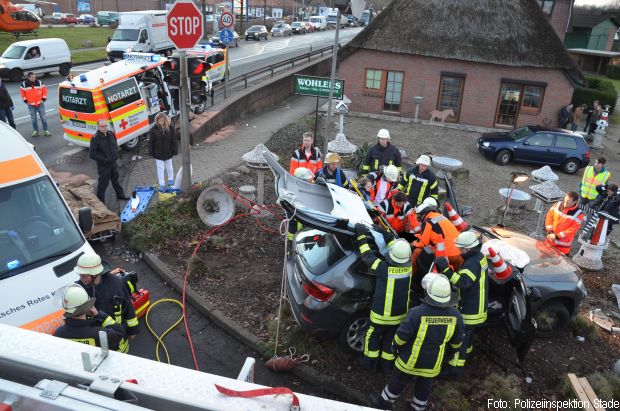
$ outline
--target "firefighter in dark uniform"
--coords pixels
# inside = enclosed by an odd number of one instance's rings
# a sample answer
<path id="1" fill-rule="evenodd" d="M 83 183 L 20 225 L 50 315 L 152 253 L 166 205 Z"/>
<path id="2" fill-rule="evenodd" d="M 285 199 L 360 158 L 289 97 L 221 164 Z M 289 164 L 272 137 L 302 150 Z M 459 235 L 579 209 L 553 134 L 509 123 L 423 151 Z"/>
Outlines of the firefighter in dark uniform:
<path id="1" fill-rule="evenodd" d="M 389 250 L 387 260 L 383 259 L 381 254 L 377 251 L 373 252 L 368 243 L 371 234 L 366 226 L 358 223 L 356 227 L 356 238 L 362 260 L 369 268 L 369 274 L 376 277 L 376 281 L 370 314 L 370 325 L 365 337 L 362 365 L 369 369 L 375 369 L 380 362 L 382 371 L 392 371 L 395 356 L 392 351 L 392 338 L 400 322 L 405 318 L 409 305 L 409 292 L 411 277 L 411 246 L 406 240 L 400 239 L 395 240 L 390 233 L 383 231 L 383 236 Z"/>
<path id="2" fill-rule="evenodd" d="M 380 129 L 377 135 L 378 141 L 374 146 L 370 147 L 363 162 L 361 169 L 362 172 L 367 174 L 373 172 L 377 172 L 381 170 L 381 166 L 385 166 L 392 165 L 396 166 L 399 172 L 401 171 L 402 156 L 398 148 L 390 142 L 391 139 L 389 130 L 385 129 Z"/>
<path id="3" fill-rule="evenodd" d="M 129 346 L 128 338 L 133 338 L 138 332 L 138 320 L 125 282 L 114 273 L 110 272 L 104 273 L 104 269 L 99 256 L 94 253 L 82 254 L 78 260 L 75 270 L 80 277 L 78 284 L 82 285 L 87 292 L 89 296 L 96 298 L 95 307 L 99 310 L 103 311 L 112 315 L 116 323 L 122 325 L 125 331 L 126 335 L 120 342 L 119 351 L 124 353 L 128 352 Z"/>
<path id="4" fill-rule="evenodd" d="M 429 168 L 431 164 L 431 160 L 429 156 L 425 155 L 421 155 L 416 161 L 416 165 L 408 170 L 404 173 L 398 186 L 398 190 L 402 191 L 408 196 L 410 204 L 414 207 L 421 204 L 427 197 L 432 197 L 437 201 L 439 190 L 437 180 L 435 175 Z"/>
<path id="5" fill-rule="evenodd" d="M 55 331 L 54 335 L 58 337 L 94 346 L 100 347 L 99 331 L 103 331 L 107 334 L 108 346 L 110 350 L 118 350 L 121 341 L 125 335 L 125 331 L 122 325 L 116 323 L 113 318 L 104 312 L 95 308 L 95 298 L 90 298 L 84 288 L 78 284 L 71 284 L 65 288 L 63 294 L 62 306 L 65 311 L 64 316 L 64 324 Z"/>
<path id="6" fill-rule="evenodd" d="M 394 371 L 389 382 L 380 394 L 371 396 L 371 401 L 374 406 L 381 409 L 391 409 L 393 404 L 403 391 L 408 383 L 415 377 L 414 395 L 410 405 L 412 410 L 421 411 L 425 410 L 430 396 L 434 379 L 440 374 L 444 355 L 447 349 L 457 350 L 461 345 L 463 334 L 463 321 L 460 313 L 455 307 L 458 297 L 451 289 L 450 283 L 444 275 L 438 274 L 427 274 L 424 279 L 425 296 L 421 304 L 409 310 L 406 318 L 398 328 L 393 340 L 394 350 L 397 354 Z"/>
<path id="7" fill-rule="evenodd" d="M 342 187 L 349 188 L 349 183 L 344 172 L 342 170 L 339 164 L 341 160 L 340 156 L 336 153 L 328 153 L 325 158 L 325 165 L 315 173 L 315 179 L 322 178 L 328 183 L 333 184 Z"/>
<path id="8" fill-rule="evenodd" d="M 474 331 L 486 322 L 487 318 L 488 288 L 488 263 L 486 257 L 482 254 L 480 241 L 474 231 L 465 231 L 458 236 L 455 244 L 461 251 L 464 262 L 456 272 L 452 269 L 445 258 L 436 259 L 437 270 L 443 273 L 449 278 L 451 283 L 459 289 L 459 310 L 462 314 L 465 330 L 462 347 L 457 351 L 449 362 L 444 373 L 446 377 L 460 377 L 463 373 L 466 359 L 473 349 L 473 339 Z"/>

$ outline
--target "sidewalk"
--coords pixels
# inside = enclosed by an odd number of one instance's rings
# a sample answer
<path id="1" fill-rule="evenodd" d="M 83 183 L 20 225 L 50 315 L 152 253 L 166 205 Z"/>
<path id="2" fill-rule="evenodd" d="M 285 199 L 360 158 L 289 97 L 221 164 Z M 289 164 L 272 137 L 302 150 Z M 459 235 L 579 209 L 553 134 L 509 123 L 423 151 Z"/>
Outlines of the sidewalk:
<path id="1" fill-rule="evenodd" d="M 193 170 L 192 181 L 196 182 L 207 181 L 225 171 L 242 164 L 242 155 L 250 151 L 260 143 L 264 143 L 270 138 L 272 134 L 285 125 L 294 122 L 304 116 L 313 112 L 317 101 L 313 98 L 294 96 L 284 101 L 271 111 L 259 113 L 242 119 L 209 136 L 206 141 L 201 140 L 191 148 L 191 162 Z M 157 185 L 156 161 L 149 156 L 133 162 L 125 177 L 124 188 L 126 193 L 131 193 L 134 187 L 140 185 Z M 181 153 L 173 158 L 175 175 L 181 166 Z"/>

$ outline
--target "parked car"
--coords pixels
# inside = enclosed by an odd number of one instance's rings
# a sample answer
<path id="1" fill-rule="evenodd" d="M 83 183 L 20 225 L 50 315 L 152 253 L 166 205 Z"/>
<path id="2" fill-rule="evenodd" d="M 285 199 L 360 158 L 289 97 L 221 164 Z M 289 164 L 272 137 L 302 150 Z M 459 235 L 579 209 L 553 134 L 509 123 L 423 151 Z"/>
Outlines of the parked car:
<path id="1" fill-rule="evenodd" d="M 350 27 L 357 27 L 359 24 L 358 20 L 355 16 L 351 15 L 347 15 L 347 25 Z"/>
<path id="2" fill-rule="evenodd" d="M 88 25 L 91 24 L 95 24 L 95 17 L 89 14 L 82 14 L 78 17 L 78 21 L 79 23 Z"/>
<path id="3" fill-rule="evenodd" d="M 97 25 L 101 26 L 105 25 L 118 24 L 120 19 L 119 14 L 118 12 L 110 11 L 99 11 L 96 16 L 97 24 Z"/>
<path id="4" fill-rule="evenodd" d="M 304 23 L 306 28 L 306 32 L 309 33 L 311 33 L 315 31 L 315 29 L 313 25 L 308 21 L 305 21 Z"/>
<path id="5" fill-rule="evenodd" d="M 307 33 L 306 24 L 302 22 L 298 21 L 297 22 L 293 22 L 290 27 L 293 34 L 305 34 Z"/>
<path id="6" fill-rule="evenodd" d="M 337 337 L 340 344 L 347 349 L 356 352 L 362 351 L 365 332 L 369 323 L 368 315 L 374 288 L 373 280 L 355 247 L 355 224 L 359 222 L 369 225 L 377 247 L 385 256 L 386 246 L 377 226 L 373 226 L 369 212 L 359 197 L 350 191 L 330 184 L 310 184 L 294 178 L 269 153 L 263 153 L 275 176 L 275 184 L 281 206 L 306 228 L 295 234 L 292 244 L 293 255 L 286 261 L 286 270 L 289 301 L 295 319 L 303 330 L 316 334 Z M 578 313 L 580 305 L 587 295 L 580 269 L 568 258 L 543 242 L 519 233 L 496 227 L 492 228 L 473 227 L 484 243 L 491 240 L 517 257 L 508 261 L 513 267 L 513 274 L 507 279 L 498 279 L 489 272 L 489 315 L 488 326 L 505 326 L 510 342 L 516 347 L 520 359 L 524 358 L 536 330 L 536 322 L 531 319 L 535 314 L 545 319 L 546 330 L 556 330 L 566 326 L 572 316 Z M 448 198 L 457 211 L 461 211 L 449 181 L 442 179 Z M 427 255 L 420 258 L 422 269 L 427 270 L 434 257 Z"/>
<path id="7" fill-rule="evenodd" d="M 271 35 L 275 37 L 276 36 L 291 36 L 292 34 L 292 30 L 290 25 L 285 23 L 279 23 L 275 25 L 274 25 L 271 30 Z"/>
<path id="8" fill-rule="evenodd" d="M 250 27 L 245 31 L 245 40 L 254 39 L 260 41 L 261 38 L 268 40 L 269 33 L 264 25 L 254 25 Z"/>
<path id="9" fill-rule="evenodd" d="M 51 20 L 55 23 L 61 24 L 63 17 L 63 13 L 58 12 L 54 12 L 51 16 Z"/>
<path id="10" fill-rule="evenodd" d="M 565 173 L 572 174 L 590 163 L 590 151 L 587 144 L 581 135 L 562 129 L 549 129 L 537 126 L 528 125 L 508 132 L 502 132 L 484 133 L 478 138 L 477 145 L 480 152 L 500 165 L 505 165 L 513 161 L 555 166 L 560 167 Z"/>
<path id="11" fill-rule="evenodd" d="M 78 20 L 76 16 L 73 14 L 69 13 L 65 13 L 61 19 L 61 23 L 66 24 L 78 24 Z"/>
<path id="12" fill-rule="evenodd" d="M 211 37 L 210 39 L 210 43 L 211 43 L 216 47 L 222 47 L 222 49 L 225 45 L 224 43 L 220 41 L 220 37 L 218 32 L 218 34 Z M 239 34 L 235 31 L 233 31 L 233 40 L 229 45 L 229 47 L 237 47 L 239 46 L 238 41 L 239 43 Z"/>

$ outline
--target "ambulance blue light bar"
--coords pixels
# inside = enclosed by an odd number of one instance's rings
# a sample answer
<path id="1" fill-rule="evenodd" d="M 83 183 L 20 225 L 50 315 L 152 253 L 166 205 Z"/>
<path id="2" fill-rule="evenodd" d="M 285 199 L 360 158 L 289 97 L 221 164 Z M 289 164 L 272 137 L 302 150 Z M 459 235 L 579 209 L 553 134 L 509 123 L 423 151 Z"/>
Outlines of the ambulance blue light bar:
<path id="1" fill-rule="evenodd" d="M 128 52 L 123 54 L 123 59 L 130 62 L 142 62 L 140 63 L 149 62 L 157 62 L 161 60 L 161 56 L 156 54 L 150 53 Z"/>

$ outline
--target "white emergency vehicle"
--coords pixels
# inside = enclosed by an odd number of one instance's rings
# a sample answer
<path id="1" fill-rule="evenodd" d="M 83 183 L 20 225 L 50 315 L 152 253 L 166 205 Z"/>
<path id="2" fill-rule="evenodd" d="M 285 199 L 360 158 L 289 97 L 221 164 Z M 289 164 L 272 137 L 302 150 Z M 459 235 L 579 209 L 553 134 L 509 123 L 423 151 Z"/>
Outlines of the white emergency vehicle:
<path id="1" fill-rule="evenodd" d="M 80 255 L 93 251 L 81 232 L 91 230 L 92 218 L 89 208 L 80 213 L 80 227 L 74 218 L 61 194 L 38 155 L 19 133 L 5 123 L 0 122 L 0 134 L 2 138 L 2 149 L 0 153 L 0 323 L 48 333 L 60 326 L 63 311 L 53 302 L 56 290 L 79 279 L 73 270 Z"/>

